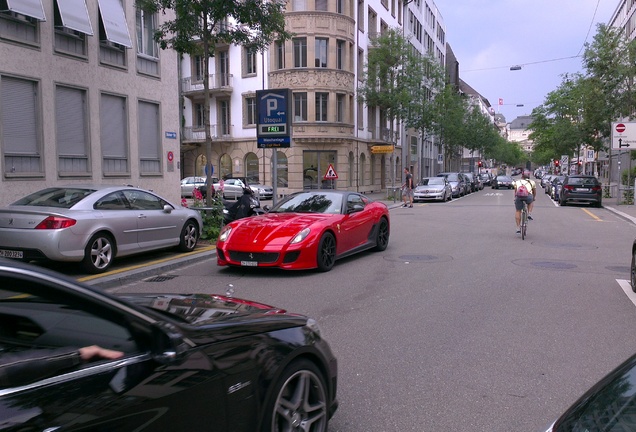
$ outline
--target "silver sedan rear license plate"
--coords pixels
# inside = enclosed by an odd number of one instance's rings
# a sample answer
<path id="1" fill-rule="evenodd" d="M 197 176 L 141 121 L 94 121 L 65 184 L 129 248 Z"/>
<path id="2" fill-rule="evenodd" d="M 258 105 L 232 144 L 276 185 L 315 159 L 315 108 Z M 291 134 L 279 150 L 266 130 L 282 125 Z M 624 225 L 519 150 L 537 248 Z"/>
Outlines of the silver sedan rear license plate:
<path id="1" fill-rule="evenodd" d="M 241 266 L 258 266 L 258 262 L 254 261 L 241 261 Z"/>
<path id="2" fill-rule="evenodd" d="M 23 257 L 23 251 L 5 250 L 0 249 L 0 257 L 9 258 L 22 259 Z"/>

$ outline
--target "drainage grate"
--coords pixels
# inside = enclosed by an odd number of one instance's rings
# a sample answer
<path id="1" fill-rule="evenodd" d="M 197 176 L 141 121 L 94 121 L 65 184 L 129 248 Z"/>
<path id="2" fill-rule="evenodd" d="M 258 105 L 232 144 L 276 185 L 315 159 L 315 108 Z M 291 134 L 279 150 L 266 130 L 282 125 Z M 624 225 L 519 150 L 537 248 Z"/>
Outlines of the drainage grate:
<path id="1" fill-rule="evenodd" d="M 154 276 L 150 278 L 144 279 L 144 282 L 162 282 L 166 281 L 171 280 L 177 277 L 177 275 L 161 275 L 157 276 Z"/>

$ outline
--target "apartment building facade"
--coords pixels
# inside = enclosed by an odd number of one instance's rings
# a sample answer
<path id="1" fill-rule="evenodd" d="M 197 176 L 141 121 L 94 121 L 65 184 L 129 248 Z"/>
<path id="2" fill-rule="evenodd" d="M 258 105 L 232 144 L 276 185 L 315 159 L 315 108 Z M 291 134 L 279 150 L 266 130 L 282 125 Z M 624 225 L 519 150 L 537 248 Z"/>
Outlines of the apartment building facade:
<path id="1" fill-rule="evenodd" d="M 180 200 L 179 184 L 180 120 L 177 54 L 170 50 L 161 51 L 152 39 L 152 32 L 162 18 L 171 19 L 170 15 L 152 14 L 136 9 L 134 0 L 71 1 L 67 0 L 1 0 L 0 5 L 0 149 L 1 153 L 0 205 L 5 205 L 37 189 L 61 184 L 88 183 L 131 184 L 157 191 L 176 202 Z"/>
<path id="2" fill-rule="evenodd" d="M 275 151 L 277 162 L 276 184 L 280 195 L 303 189 L 330 187 L 368 192 L 381 190 L 395 183 L 400 184 L 403 166 L 419 169 L 423 146 L 419 132 L 407 131 L 399 124 L 390 125 L 384 113 L 357 100 L 358 89 L 364 82 L 366 58 L 374 37 L 390 28 L 401 28 L 416 49 L 435 56 L 443 66 L 446 51 L 445 30 L 439 12 L 432 1 L 417 0 L 404 5 L 401 0 L 292 0 L 287 3 L 286 18 L 288 29 L 295 35 L 291 40 L 274 42 L 267 52 L 259 53 L 235 45 L 217 46 L 215 55 L 210 61 L 210 75 L 207 79 L 211 89 L 210 117 L 213 141 L 211 162 L 215 177 L 238 176 L 269 184 L 274 184 L 271 159 Z M 205 174 L 206 161 L 203 116 L 204 94 L 201 58 L 184 57 L 180 65 L 183 117 L 182 140 L 182 176 Z M 256 137 L 256 90 L 290 88 L 292 101 L 292 138 L 290 148 L 264 149 L 258 147 Z M 338 180 L 323 180 L 330 164 L 338 175 Z M 394 145 L 394 150 L 388 153 L 375 151 Z"/>

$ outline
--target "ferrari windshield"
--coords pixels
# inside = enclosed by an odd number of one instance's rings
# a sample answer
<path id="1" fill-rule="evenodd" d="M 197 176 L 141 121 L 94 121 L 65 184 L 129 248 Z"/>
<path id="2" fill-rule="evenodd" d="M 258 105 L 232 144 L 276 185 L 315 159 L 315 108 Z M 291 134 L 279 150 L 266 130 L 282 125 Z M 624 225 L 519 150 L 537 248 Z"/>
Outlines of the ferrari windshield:
<path id="1" fill-rule="evenodd" d="M 288 212 L 311 213 L 318 213 L 337 214 L 341 213 L 343 194 L 322 191 L 320 192 L 303 192 L 291 195 L 279 203 L 269 211 L 272 213 L 283 213 Z"/>

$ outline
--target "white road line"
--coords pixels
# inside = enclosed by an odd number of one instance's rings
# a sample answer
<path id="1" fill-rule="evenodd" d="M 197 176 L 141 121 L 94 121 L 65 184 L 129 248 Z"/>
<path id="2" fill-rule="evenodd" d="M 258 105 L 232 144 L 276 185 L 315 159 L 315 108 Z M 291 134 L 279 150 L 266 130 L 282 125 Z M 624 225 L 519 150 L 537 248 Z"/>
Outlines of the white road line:
<path id="1" fill-rule="evenodd" d="M 618 280 L 616 280 L 623 290 L 629 299 L 636 305 L 636 294 L 632 289 L 630 281 L 617 279 Z"/>

